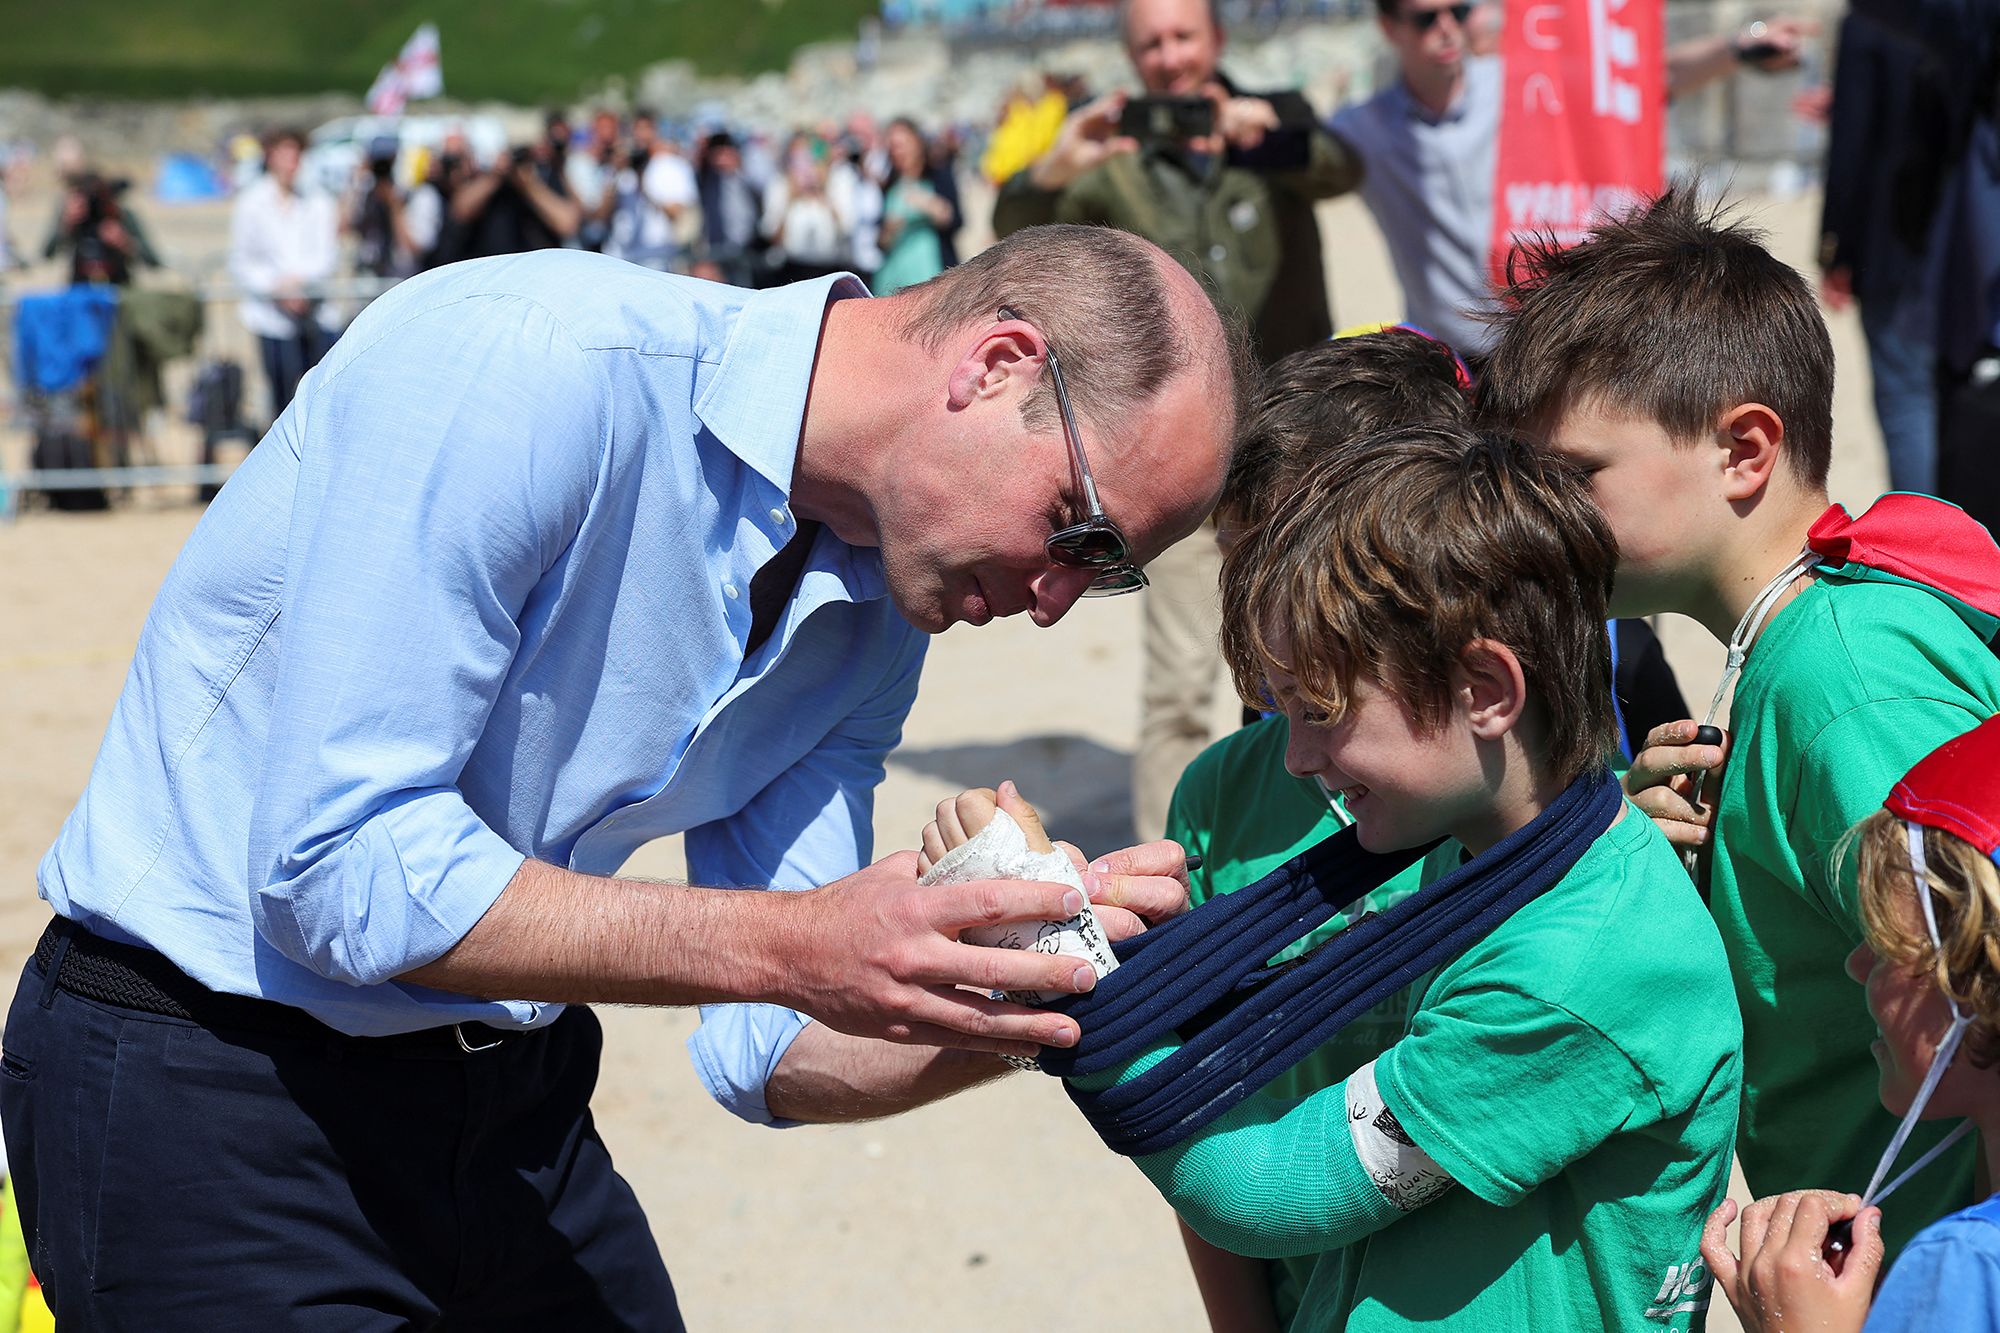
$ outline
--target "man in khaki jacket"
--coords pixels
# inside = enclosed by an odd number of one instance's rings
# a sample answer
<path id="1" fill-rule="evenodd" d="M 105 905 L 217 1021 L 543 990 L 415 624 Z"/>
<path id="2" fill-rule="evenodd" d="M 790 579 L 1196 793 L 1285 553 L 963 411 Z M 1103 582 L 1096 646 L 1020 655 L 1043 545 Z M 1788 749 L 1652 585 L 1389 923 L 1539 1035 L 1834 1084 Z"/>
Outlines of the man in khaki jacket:
<path id="1" fill-rule="evenodd" d="M 1332 324 L 1314 202 L 1358 187 L 1362 163 L 1296 95 L 1267 98 L 1241 94 L 1217 69 L 1225 37 L 1212 0 L 1127 0 L 1119 13 L 1127 51 L 1147 96 L 1206 96 L 1215 104 L 1214 133 L 1179 144 L 1141 143 L 1118 133 L 1125 95 L 1101 97 L 1071 113 L 1048 152 L 1004 185 L 995 204 L 994 229 L 1001 236 L 1031 225 L 1056 221 L 1109 225 L 1142 236 L 1167 251 L 1249 324 L 1257 356 L 1264 364 L 1331 336 Z M 1217 665 L 1217 550 L 1206 528 L 1163 554 L 1150 566 L 1145 605 L 1141 735 L 1134 773 L 1135 828 L 1142 840 L 1162 836 L 1170 795 L 1185 765 L 1206 745 Z"/>

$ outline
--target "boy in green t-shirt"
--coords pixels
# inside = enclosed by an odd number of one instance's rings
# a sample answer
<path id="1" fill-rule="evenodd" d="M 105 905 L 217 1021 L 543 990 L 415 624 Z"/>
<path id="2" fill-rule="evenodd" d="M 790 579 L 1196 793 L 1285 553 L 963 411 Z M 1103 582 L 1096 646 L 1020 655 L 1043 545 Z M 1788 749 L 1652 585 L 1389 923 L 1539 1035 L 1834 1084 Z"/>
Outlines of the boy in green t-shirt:
<path id="1" fill-rule="evenodd" d="M 1660 832 L 1624 807 L 1559 882 L 1415 984 L 1405 1034 L 1334 1086 L 1297 1098 L 1260 1092 L 1176 1147 L 1135 1159 L 1190 1224 L 1213 1244 L 1240 1255 L 1320 1255 L 1293 1326 L 1302 1330 L 1699 1328 L 1709 1285 L 1697 1254 L 1703 1219 L 1724 1195 L 1737 1100 L 1740 1028 L 1715 930 Z M 1246 700 L 1268 691 L 1288 720 L 1287 768 L 1344 796 L 1363 847 L 1383 852 L 1449 838 L 1425 864 L 1433 878 L 1531 823 L 1556 795 L 1600 766 L 1613 741 L 1605 610 L 1614 546 L 1579 470 L 1518 443 L 1453 427 L 1410 427 L 1374 435 L 1318 460 L 1226 561 L 1223 644 Z M 1133 1077 L 1172 1051 L 1163 1046 L 1119 1074 Z"/>
<path id="2" fill-rule="evenodd" d="M 1267 375 L 1262 396 L 1241 433 L 1227 484 L 1216 508 L 1217 540 L 1226 556 L 1238 537 L 1293 489 L 1299 471 L 1325 453 L 1382 429 L 1418 423 L 1464 424 L 1471 414 L 1469 373 L 1447 345 L 1413 328 L 1390 326 L 1343 334 L 1280 360 Z M 1165 835 L 1202 860 L 1189 874 L 1191 906 L 1254 882 L 1297 854 L 1353 823 L 1331 792 L 1284 769 L 1287 723 L 1276 715 L 1252 722 L 1203 750 L 1176 782 Z M 1290 1327 L 1317 1256 L 1264 1260 L 1219 1251 L 1183 1225 L 1183 1242 L 1212 1319 L 1228 1310 L 1242 1328 L 1247 1306 L 1252 1326 Z M 1299 1097 L 1337 1083 L 1403 1034 L 1411 996 L 1407 990 L 1378 1005 L 1270 1085 L 1277 1095 Z M 1422 867 L 1415 864 L 1272 959 L 1282 963 L 1305 952 L 1368 912 L 1385 910 L 1419 886 Z"/>
<path id="3" fill-rule="evenodd" d="M 1920 588 L 1813 573 L 1799 557 L 1808 529 L 1826 508 L 1834 360 L 1809 286 L 1746 231 L 1703 211 L 1691 192 L 1671 192 L 1570 249 L 1531 247 L 1517 257 L 1515 285 L 1481 392 L 1482 409 L 1497 423 L 1522 429 L 1583 466 L 1620 546 L 1614 609 L 1620 616 L 1679 611 L 1747 652 L 1735 688 L 1727 748 L 1697 743 L 1692 719 L 1657 728 L 1627 774 L 1627 792 L 1679 846 L 1704 849 L 1713 913 L 1728 952 L 1745 1028 L 1743 1112 L 1736 1150 L 1749 1187 L 1759 1197 L 1813 1186 L 1858 1192 L 1897 1124 L 1876 1101 L 1875 1028 L 1842 962 L 1862 937 L 1852 877 L 1832 874 L 1829 853 L 1845 829 L 1875 809 L 1914 761 L 2000 709 L 2000 662 L 1947 604 Z M 1885 1210 L 1883 1233 L 1892 1253 L 1921 1227 L 1973 1199 L 1973 1151 L 1968 1143 L 1926 1169 Z M 1911 1153 L 1932 1145 L 1949 1126 L 1922 1126 L 1911 1140 Z"/>

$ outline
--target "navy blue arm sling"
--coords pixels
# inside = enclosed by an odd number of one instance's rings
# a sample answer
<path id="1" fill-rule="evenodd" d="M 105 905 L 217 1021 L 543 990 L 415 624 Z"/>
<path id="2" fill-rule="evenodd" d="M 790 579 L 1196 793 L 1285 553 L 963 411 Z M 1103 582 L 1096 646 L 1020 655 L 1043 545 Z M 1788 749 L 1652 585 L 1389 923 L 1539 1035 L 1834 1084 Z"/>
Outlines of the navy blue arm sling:
<path id="1" fill-rule="evenodd" d="M 1155 1154 L 1185 1140 L 1285 1072 L 1367 1010 L 1468 949 L 1516 911 L 1558 883 L 1614 820 L 1622 806 L 1622 789 L 1608 770 L 1599 767 L 1574 781 L 1535 819 L 1483 853 L 1383 912 L 1366 916 L 1300 958 L 1272 967 L 1267 960 L 1425 854 L 1430 846 L 1380 855 L 1361 849 L 1353 827 L 1316 844 L 1252 885 L 1218 898 L 1115 946 L 1121 964 L 1087 994 L 1050 1006 L 1079 1020 L 1081 1043 L 1067 1050 L 1044 1048 L 1040 1067 L 1058 1076 L 1091 1075 L 1122 1067 L 1177 1031 L 1186 1039 L 1179 1049 L 1135 1079 L 1095 1092 L 1069 1085 L 1069 1094 L 1109 1147 L 1125 1155 Z"/>

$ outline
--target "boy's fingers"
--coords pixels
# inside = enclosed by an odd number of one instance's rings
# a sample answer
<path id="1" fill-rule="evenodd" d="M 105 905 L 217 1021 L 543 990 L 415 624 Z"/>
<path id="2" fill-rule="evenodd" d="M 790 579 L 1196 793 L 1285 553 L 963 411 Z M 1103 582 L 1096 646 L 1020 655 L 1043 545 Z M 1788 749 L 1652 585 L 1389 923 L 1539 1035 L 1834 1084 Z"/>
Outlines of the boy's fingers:
<path id="1" fill-rule="evenodd" d="M 1140 916 L 1124 908 L 1098 903 L 1093 909 L 1108 941 L 1114 943 L 1127 939 L 1144 932 L 1147 928 L 1147 922 Z"/>
<path id="2" fill-rule="evenodd" d="M 1665 784 L 1677 775 L 1707 773 L 1719 768 L 1723 761 L 1723 748 L 1719 746 L 1686 744 L 1682 745 L 1649 745 L 1636 756 L 1626 776 L 1626 789 L 1633 793 Z"/>
<path id="3" fill-rule="evenodd" d="M 1700 826 L 1708 824 L 1708 815 L 1696 809 L 1684 796 L 1664 786 L 1646 788 L 1631 794 L 1632 803 L 1655 821 L 1671 821 Z"/>
<path id="4" fill-rule="evenodd" d="M 1708 1217 L 1705 1223 L 1699 1248 L 1704 1261 L 1728 1298 L 1734 1303 L 1738 1260 L 1727 1244 L 1726 1229 L 1738 1211 L 1735 1201 L 1725 1199 Z"/>
<path id="5" fill-rule="evenodd" d="M 1837 1215 L 1833 1205 L 1845 1202 L 1842 1196 L 1825 1191 L 1804 1191 L 1799 1194 L 1782 1244 L 1794 1253 L 1794 1259 L 1809 1263 L 1820 1261 L 1829 1228 Z"/>
<path id="6" fill-rule="evenodd" d="M 1802 1199 L 1809 1195 L 1811 1191 L 1794 1191 L 1781 1196 L 1775 1201 L 1762 1242 L 1764 1250 L 1775 1255 L 1785 1248 L 1795 1223 L 1796 1215 Z"/>
<path id="7" fill-rule="evenodd" d="M 1885 1246 L 1880 1233 L 1881 1210 L 1871 1205 L 1855 1214 L 1852 1229 L 1852 1242 L 1845 1266 L 1835 1281 L 1844 1286 L 1852 1284 L 1865 1291 L 1873 1291 L 1876 1277 L 1885 1256 Z"/>
<path id="8" fill-rule="evenodd" d="M 1753 1202 L 1744 1210 L 1739 1237 L 1739 1248 L 1743 1264 L 1749 1265 L 1763 1248 L 1773 1208 L 1778 1201 L 1774 1199 L 1764 1199 Z"/>
<path id="9" fill-rule="evenodd" d="M 943 858 L 946 850 L 942 836 L 934 821 L 924 829 L 922 837 L 922 853 L 920 857 L 920 873 L 924 873 Z"/>

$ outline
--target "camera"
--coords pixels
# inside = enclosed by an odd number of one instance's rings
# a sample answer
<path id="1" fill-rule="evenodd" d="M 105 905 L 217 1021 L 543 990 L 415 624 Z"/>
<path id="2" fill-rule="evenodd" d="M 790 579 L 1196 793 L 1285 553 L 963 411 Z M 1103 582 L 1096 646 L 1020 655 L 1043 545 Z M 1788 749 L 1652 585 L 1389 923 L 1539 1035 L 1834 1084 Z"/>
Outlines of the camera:
<path id="1" fill-rule="evenodd" d="M 1142 145 L 1170 146 L 1213 134 L 1215 124 L 1215 104 L 1206 96 L 1145 96 L 1127 101 L 1120 115 L 1119 134 L 1138 140 Z"/>

